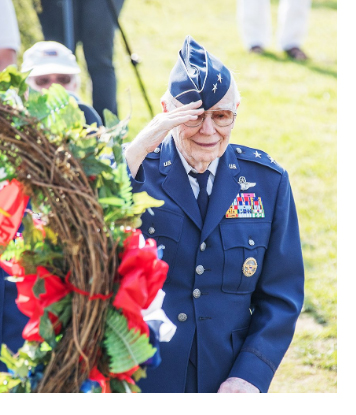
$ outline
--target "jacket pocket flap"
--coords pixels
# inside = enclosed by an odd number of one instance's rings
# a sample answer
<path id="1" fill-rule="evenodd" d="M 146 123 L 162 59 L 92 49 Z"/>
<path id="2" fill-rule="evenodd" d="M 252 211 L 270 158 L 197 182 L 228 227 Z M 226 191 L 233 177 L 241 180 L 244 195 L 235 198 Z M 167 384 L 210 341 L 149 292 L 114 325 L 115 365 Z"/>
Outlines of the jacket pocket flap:
<path id="1" fill-rule="evenodd" d="M 241 222 L 225 223 L 220 224 L 220 227 L 224 251 L 232 248 L 241 247 L 249 249 L 254 249 L 257 247 L 263 247 L 267 249 L 269 239 L 271 230 L 271 223 L 267 222 L 249 221 L 242 222 L 241 218 Z"/>
<path id="2" fill-rule="evenodd" d="M 145 216 L 144 226 L 140 227 L 145 237 L 150 237 L 154 238 L 163 236 L 171 239 L 177 242 L 180 240 L 181 235 L 183 226 L 184 216 L 174 212 L 161 209 L 152 209 L 158 215 L 150 215 L 149 212 L 145 212 L 146 218 Z M 159 221 L 155 218 L 159 216 Z"/>

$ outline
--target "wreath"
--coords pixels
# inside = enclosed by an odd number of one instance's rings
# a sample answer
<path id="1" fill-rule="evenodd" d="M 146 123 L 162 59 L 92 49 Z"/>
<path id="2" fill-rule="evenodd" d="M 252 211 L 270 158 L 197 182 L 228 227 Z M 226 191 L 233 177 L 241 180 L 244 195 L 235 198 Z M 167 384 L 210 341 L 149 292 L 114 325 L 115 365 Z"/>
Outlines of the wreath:
<path id="1" fill-rule="evenodd" d="M 0 264 L 18 288 L 17 306 L 29 319 L 22 333 L 24 344 L 18 351 L 12 351 L 2 344 L 0 359 L 7 365 L 9 371 L 0 375 L 0 392 L 139 392 L 136 381 L 145 375 L 146 367 L 160 364 L 159 341 L 168 341 L 176 329 L 161 309 L 164 293 L 161 289 L 166 277 L 168 265 L 160 259 L 160 253 L 153 239 L 145 240 L 139 230 L 141 214 L 146 210 L 164 204 L 145 193 L 132 194 L 127 168 L 122 151 L 122 144 L 128 130 L 128 119 L 121 121 L 107 109 L 104 114 L 105 128 L 85 124 L 85 119 L 76 102 L 60 85 L 53 85 L 41 94 L 27 89 L 26 76 L 10 66 L 0 74 Z"/>

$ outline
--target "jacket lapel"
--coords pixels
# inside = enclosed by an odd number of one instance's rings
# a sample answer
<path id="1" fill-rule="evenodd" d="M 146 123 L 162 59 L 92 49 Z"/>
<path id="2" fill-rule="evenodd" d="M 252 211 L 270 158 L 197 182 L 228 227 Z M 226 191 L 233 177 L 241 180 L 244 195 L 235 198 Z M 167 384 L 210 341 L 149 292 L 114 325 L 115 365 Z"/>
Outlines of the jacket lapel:
<path id="1" fill-rule="evenodd" d="M 189 179 L 178 154 L 172 137 L 167 137 L 162 144 L 160 162 L 160 172 L 167 177 L 162 184 L 163 189 L 196 225 L 200 229 L 202 229 L 202 221 L 198 205 L 190 185 Z"/>
<path id="2" fill-rule="evenodd" d="M 237 159 L 232 147 L 228 146 L 224 154 L 220 159 L 213 187 L 212 193 L 210 197 L 207 214 L 202 231 L 201 240 L 204 241 L 219 223 L 231 205 L 234 199 L 240 190 L 240 185 L 237 180 L 237 176 L 240 170 Z"/>

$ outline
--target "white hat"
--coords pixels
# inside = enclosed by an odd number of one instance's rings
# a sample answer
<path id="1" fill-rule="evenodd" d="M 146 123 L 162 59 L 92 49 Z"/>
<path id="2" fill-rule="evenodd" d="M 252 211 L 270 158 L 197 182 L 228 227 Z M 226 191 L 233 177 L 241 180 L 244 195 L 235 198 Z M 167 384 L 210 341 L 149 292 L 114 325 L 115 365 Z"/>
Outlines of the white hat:
<path id="1" fill-rule="evenodd" d="M 41 41 L 34 44 L 31 48 L 24 52 L 23 59 L 23 63 L 21 69 L 22 73 L 31 70 L 30 76 L 36 76 L 52 74 L 76 74 L 80 73 L 80 69 L 76 61 L 74 54 L 66 46 L 54 41 Z"/>

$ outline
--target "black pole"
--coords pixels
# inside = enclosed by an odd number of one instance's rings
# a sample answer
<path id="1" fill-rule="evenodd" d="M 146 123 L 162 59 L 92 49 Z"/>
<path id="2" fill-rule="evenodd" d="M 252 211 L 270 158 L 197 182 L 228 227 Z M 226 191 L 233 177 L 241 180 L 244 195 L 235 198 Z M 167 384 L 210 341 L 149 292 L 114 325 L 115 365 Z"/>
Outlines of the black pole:
<path id="1" fill-rule="evenodd" d="M 70 49 L 74 54 L 75 50 L 74 33 L 73 8 L 73 4 L 72 0 L 62 0 L 63 10 L 64 37 L 65 45 L 68 49 Z"/>
<path id="2" fill-rule="evenodd" d="M 138 70 L 137 66 L 139 63 L 139 59 L 137 55 L 132 52 L 124 32 L 118 18 L 118 14 L 115 7 L 113 0 L 108 0 L 108 4 L 115 22 L 122 36 L 125 46 L 127 52 L 130 58 L 132 64 L 135 71 L 136 75 L 138 81 L 145 100 L 152 118 L 154 117 L 154 115 L 151 104 L 148 97 L 143 83 Z"/>

